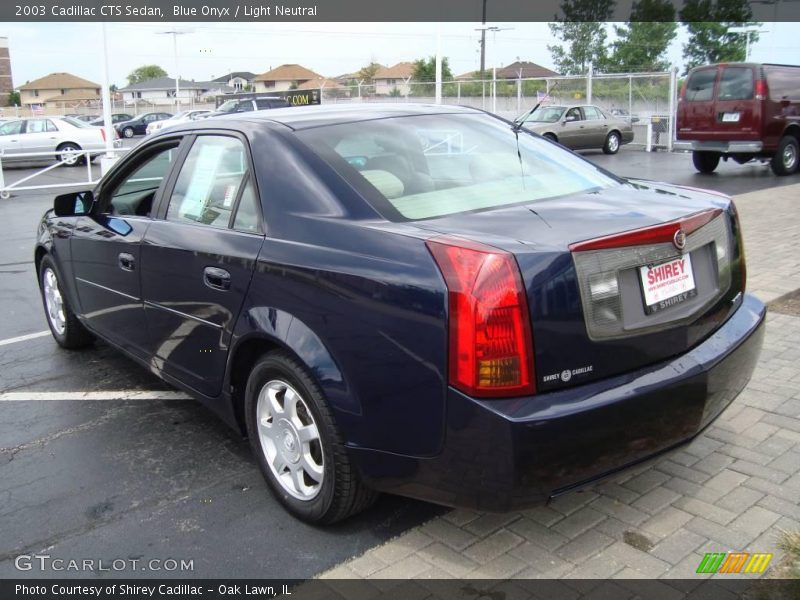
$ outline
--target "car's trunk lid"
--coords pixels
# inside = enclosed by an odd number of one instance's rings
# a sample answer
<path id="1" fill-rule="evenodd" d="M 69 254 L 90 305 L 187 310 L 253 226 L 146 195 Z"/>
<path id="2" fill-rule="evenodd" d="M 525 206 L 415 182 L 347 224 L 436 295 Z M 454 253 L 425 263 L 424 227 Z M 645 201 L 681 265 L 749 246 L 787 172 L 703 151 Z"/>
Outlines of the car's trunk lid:
<path id="1" fill-rule="evenodd" d="M 633 182 L 593 192 L 475 213 L 465 213 L 414 223 L 432 232 L 463 237 L 500 248 L 515 254 L 527 292 L 533 332 L 538 389 L 554 389 L 624 372 L 683 353 L 710 334 L 727 316 L 740 286 L 738 277 L 732 277 L 732 264 L 738 252 L 728 199 L 704 192 L 671 186 Z M 577 243 L 674 222 L 688 230 L 683 251 L 664 238 L 619 247 L 591 248 Z M 682 220 L 690 215 L 699 215 L 706 221 L 689 232 L 698 222 Z M 674 281 L 686 270 L 694 281 Z M 658 285 L 667 280 L 671 288 Z M 648 282 L 655 285 L 647 293 Z"/>

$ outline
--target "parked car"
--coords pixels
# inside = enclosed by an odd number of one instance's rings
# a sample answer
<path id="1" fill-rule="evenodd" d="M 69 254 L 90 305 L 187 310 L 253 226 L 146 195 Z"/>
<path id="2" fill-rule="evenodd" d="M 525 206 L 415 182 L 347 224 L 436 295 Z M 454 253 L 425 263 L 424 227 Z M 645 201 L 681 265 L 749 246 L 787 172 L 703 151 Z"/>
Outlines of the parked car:
<path id="1" fill-rule="evenodd" d="M 113 125 L 121 137 L 127 138 L 131 138 L 135 135 L 145 135 L 147 126 L 151 123 L 156 121 L 165 120 L 173 116 L 171 113 L 161 112 L 152 112 L 148 113 L 144 113 L 126 121 L 122 121 Z"/>
<path id="2" fill-rule="evenodd" d="M 533 505 L 689 442 L 723 412 L 750 379 L 763 341 L 765 306 L 746 292 L 741 227 L 732 200 L 718 193 L 615 176 L 551 142 L 473 108 L 402 104 L 292 108 L 183 123 L 149 137 L 120 160 L 94 188 L 58 196 L 40 223 L 34 255 L 46 317 L 57 344 L 80 349 L 99 336 L 174 386 L 195 396 L 248 438 L 274 496 L 291 512 L 309 522 L 333 523 L 366 507 L 379 490 L 479 510 L 505 511 Z"/>
<path id="3" fill-rule="evenodd" d="M 229 114 L 254 111 L 290 107 L 291 105 L 286 99 L 276 96 L 264 96 L 255 98 L 233 99 L 229 100 L 223 103 L 213 112 L 207 115 L 207 117 L 219 116 Z"/>
<path id="4" fill-rule="evenodd" d="M 85 122 L 90 123 L 95 120 L 100 116 L 96 114 L 82 114 L 80 115 L 76 115 L 72 118 Z"/>
<path id="5" fill-rule="evenodd" d="M 632 124 L 639 122 L 640 120 L 639 116 L 634 114 L 630 114 L 628 110 L 623 108 L 611 108 L 606 112 L 610 115 L 616 118 L 623 120 Z"/>
<path id="6" fill-rule="evenodd" d="M 39 157 L 15 156 L 24 153 L 52 152 L 53 157 L 70 166 L 74 166 L 85 162 L 86 156 L 76 153 L 81 150 L 92 150 L 91 158 L 105 152 L 106 143 L 104 130 L 91 126 L 84 122 L 68 117 L 38 117 L 12 120 L 0 125 L 0 147 L 3 163 L 14 162 L 40 162 L 49 160 L 46 156 Z"/>
<path id="7" fill-rule="evenodd" d="M 175 125 L 205 117 L 211 113 L 212 111 L 208 109 L 197 109 L 193 110 L 181 111 L 168 119 L 158 121 L 154 121 L 148 124 L 146 128 L 146 135 L 148 135 Z"/>
<path id="8" fill-rule="evenodd" d="M 633 140 L 634 134 L 629 121 L 608 114 L 598 107 L 589 105 L 571 105 L 565 106 L 541 105 L 532 112 L 522 117 L 523 127 L 573 150 L 584 149 L 602 149 L 605 154 L 616 154 L 621 145 L 629 143 Z"/>
<path id="9" fill-rule="evenodd" d="M 751 63 L 722 63 L 692 69 L 680 93 L 677 115 L 676 149 L 692 150 L 694 166 L 702 173 L 711 173 L 716 169 L 721 158 L 726 161 L 730 158 L 741 164 L 754 160 L 769 161 L 775 175 L 788 175 L 797 172 L 800 140 L 800 66 Z"/>
<path id="10" fill-rule="evenodd" d="M 133 119 L 133 115 L 126 113 L 115 113 L 111 115 L 112 125 L 114 125 L 123 121 L 127 121 Z M 104 118 L 102 115 L 97 118 L 91 121 L 90 120 L 90 124 L 96 126 L 104 126 Z"/>

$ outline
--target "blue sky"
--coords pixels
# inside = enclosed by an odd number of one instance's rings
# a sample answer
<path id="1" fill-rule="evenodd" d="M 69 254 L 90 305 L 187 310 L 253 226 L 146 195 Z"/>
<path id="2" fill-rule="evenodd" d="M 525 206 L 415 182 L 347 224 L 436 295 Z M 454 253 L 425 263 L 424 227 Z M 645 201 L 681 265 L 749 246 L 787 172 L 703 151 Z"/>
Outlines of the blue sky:
<path id="1" fill-rule="evenodd" d="M 184 79 L 206 80 L 236 69 L 260 73 L 284 63 L 297 62 L 328 77 L 356 70 L 371 61 L 390 64 L 436 53 L 436 32 L 441 31 L 442 53 L 449 58 L 453 73 L 458 74 L 476 69 L 479 63 L 477 23 L 239 23 L 111 23 L 107 25 L 111 82 L 123 86 L 128 73 L 141 64 L 157 63 L 174 75 L 172 37 L 157 33 L 176 27 L 190 32 L 178 38 L 179 72 Z M 97 82 L 102 82 L 102 26 L 98 23 L 5 23 L 0 32 L 9 38 L 15 86 L 56 71 L 66 71 Z M 554 42 L 546 23 L 490 23 L 508 29 L 487 36 L 487 65 L 503 65 L 521 59 L 553 67 L 547 45 Z M 765 23 L 761 27 L 765 32 L 751 50 L 751 60 L 797 64 L 800 54 L 800 22 Z M 686 38 L 683 29 L 669 51 L 669 60 L 682 68 L 682 46 Z"/>

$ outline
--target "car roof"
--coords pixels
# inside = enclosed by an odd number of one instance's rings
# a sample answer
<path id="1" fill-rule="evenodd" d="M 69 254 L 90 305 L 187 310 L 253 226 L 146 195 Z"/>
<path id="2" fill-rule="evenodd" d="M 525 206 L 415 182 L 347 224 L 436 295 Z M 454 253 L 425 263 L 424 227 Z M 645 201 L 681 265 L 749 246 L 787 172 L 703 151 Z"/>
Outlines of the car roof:
<path id="1" fill-rule="evenodd" d="M 279 123 L 295 130 L 304 129 L 342 123 L 348 123 L 397 117 L 444 114 L 484 114 L 481 110 L 468 107 L 426 104 L 406 103 L 349 103 L 345 104 L 319 105 L 312 106 L 279 108 L 220 116 L 220 120 L 237 120 L 262 123 L 267 122 Z"/>

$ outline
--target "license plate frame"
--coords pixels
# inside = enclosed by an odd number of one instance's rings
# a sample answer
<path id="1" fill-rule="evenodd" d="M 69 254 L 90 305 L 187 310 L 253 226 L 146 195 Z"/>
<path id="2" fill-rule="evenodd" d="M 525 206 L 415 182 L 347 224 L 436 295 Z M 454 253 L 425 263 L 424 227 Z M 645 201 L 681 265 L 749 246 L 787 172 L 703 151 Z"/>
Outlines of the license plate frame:
<path id="1" fill-rule="evenodd" d="M 727 123 L 738 123 L 741 118 L 741 113 L 737 112 L 723 112 L 722 117 L 722 122 Z"/>
<path id="2" fill-rule="evenodd" d="M 641 266 L 637 269 L 641 288 L 643 305 L 645 314 L 651 315 L 684 303 L 697 296 L 697 289 L 690 253 L 658 263 Z M 668 273 L 665 279 L 660 279 L 650 283 L 648 275 L 652 271 L 654 279 L 658 269 L 662 269 L 661 274 Z M 678 264 L 682 265 L 678 271 Z M 670 273 L 675 270 L 675 274 Z M 666 269 L 669 264 L 670 268 Z"/>

